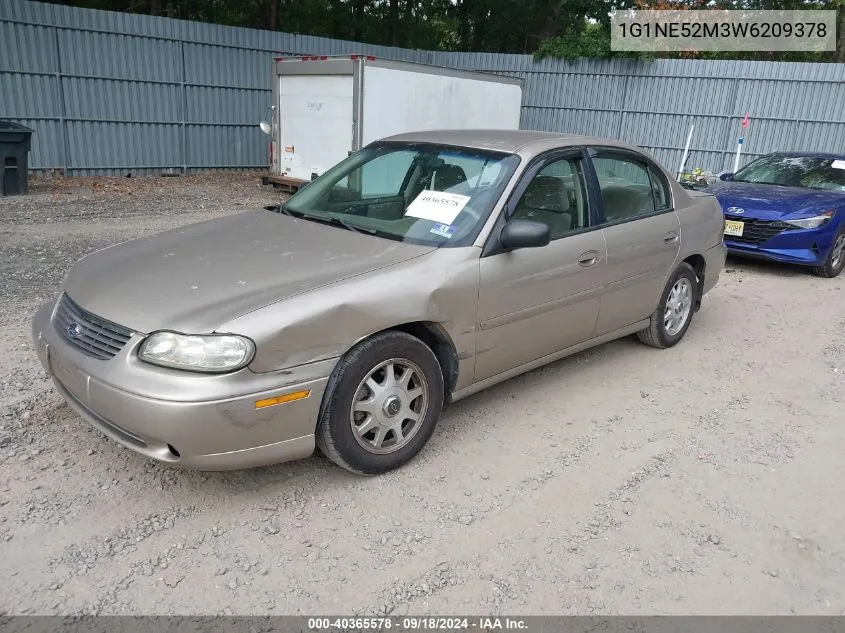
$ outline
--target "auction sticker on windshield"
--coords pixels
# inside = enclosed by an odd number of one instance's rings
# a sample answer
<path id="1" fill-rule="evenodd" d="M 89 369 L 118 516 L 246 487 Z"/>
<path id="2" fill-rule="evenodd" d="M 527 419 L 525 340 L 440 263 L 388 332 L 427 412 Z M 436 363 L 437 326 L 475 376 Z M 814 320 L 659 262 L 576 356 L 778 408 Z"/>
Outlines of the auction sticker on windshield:
<path id="1" fill-rule="evenodd" d="M 845 160 L 834 160 L 832 163 L 832 168 L 845 170 Z"/>
<path id="2" fill-rule="evenodd" d="M 430 230 L 429 232 L 436 235 L 449 239 L 451 239 L 455 233 L 456 229 L 449 225 L 438 223 L 436 223 Z"/>
<path id="3" fill-rule="evenodd" d="M 469 196 L 429 190 L 423 190 L 407 208 L 405 215 L 444 224 L 451 225 L 457 216 L 470 200 Z"/>

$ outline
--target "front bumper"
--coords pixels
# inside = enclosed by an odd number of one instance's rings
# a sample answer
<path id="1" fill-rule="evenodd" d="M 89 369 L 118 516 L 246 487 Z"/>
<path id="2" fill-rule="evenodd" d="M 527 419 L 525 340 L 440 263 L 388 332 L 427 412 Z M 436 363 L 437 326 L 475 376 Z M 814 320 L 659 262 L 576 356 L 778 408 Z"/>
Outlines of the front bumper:
<path id="1" fill-rule="evenodd" d="M 826 260 L 833 243 L 835 232 L 834 227 L 828 225 L 815 229 L 796 229 L 785 231 L 757 244 L 751 244 L 736 240 L 727 235 L 724 239 L 730 254 L 774 261 L 789 264 L 808 266 L 816 266 L 823 265 Z"/>
<path id="2" fill-rule="evenodd" d="M 726 241 L 729 253 L 733 255 L 766 260 L 789 264 L 808 266 L 816 266 L 824 264 L 826 255 L 822 257 L 817 250 L 811 248 L 785 249 L 775 249 L 762 246 L 753 246 L 745 244 L 730 242 Z"/>
<path id="3" fill-rule="evenodd" d="M 313 363 L 278 372 L 258 375 L 247 368 L 226 375 L 201 375 L 153 366 L 138 360 L 137 348 L 144 336 L 134 335 L 120 352 L 107 361 L 85 355 L 57 332 L 51 321 L 54 301 L 39 308 L 32 322 L 32 335 L 41 364 L 51 376 L 58 391 L 71 407 L 93 426 L 115 441 L 147 457 L 173 465 L 202 470 L 226 470 L 253 467 L 308 457 L 315 450 L 314 434 L 322 397 L 335 360 Z M 298 391 L 309 391 L 307 398 L 260 409 L 254 407 L 257 401 Z"/>

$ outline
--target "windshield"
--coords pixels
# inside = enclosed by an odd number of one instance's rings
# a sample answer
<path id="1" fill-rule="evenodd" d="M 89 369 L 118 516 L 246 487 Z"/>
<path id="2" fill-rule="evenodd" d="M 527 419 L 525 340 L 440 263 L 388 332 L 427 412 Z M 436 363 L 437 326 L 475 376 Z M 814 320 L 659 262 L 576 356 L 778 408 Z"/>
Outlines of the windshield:
<path id="1" fill-rule="evenodd" d="M 466 246 L 474 241 L 520 161 L 517 155 L 425 143 L 401 143 L 392 142 L 371 145 L 345 159 L 290 198 L 280 211 L 313 220 L 330 222 L 351 230 L 358 230 L 398 241 L 435 246 Z"/>
<path id="2" fill-rule="evenodd" d="M 769 155 L 756 160 L 737 172 L 733 179 L 734 181 L 826 190 L 845 191 L 845 160 L 821 157 L 776 155 Z"/>

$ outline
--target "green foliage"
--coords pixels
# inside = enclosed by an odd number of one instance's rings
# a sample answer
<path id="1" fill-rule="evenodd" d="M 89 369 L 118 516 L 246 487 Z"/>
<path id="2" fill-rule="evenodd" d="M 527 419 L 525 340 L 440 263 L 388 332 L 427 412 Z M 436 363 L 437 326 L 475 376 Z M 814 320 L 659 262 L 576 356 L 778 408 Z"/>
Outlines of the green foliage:
<path id="1" fill-rule="evenodd" d="M 605 58 L 619 56 L 647 59 L 656 56 L 611 52 L 609 15 L 612 8 L 657 8 L 834 9 L 839 11 L 838 53 L 729 53 L 661 54 L 660 57 L 694 57 L 708 59 L 748 59 L 790 61 L 845 61 L 845 0 L 46 0 L 62 4 L 132 13 L 143 13 L 243 27 L 275 30 L 409 48 L 509 53 L 534 53 L 537 58 L 552 57 L 571 60 L 581 57 Z"/>
<path id="2" fill-rule="evenodd" d="M 612 57 L 618 54 L 611 51 L 610 38 L 607 27 L 596 23 L 586 24 L 582 31 L 573 33 L 567 36 L 556 36 L 543 40 L 534 55 L 536 59 L 542 59 L 548 57 L 560 58 L 571 62 L 581 57 L 604 58 Z"/>

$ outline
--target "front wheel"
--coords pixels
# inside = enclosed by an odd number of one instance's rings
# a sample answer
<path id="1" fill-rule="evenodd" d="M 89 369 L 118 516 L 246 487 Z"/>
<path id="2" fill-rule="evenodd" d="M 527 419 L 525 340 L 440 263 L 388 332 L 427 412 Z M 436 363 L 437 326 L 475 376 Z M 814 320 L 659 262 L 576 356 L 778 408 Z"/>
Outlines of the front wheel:
<path id="1" fill-rule="evenodd" d="M 663 292 L 657 309 L 650 318 L 649 327 L 637 333 L 639 340 L 648 345 L 658 348 L 667 348 L 675 345 L 682 339 L 691 323 L 695 309 L 695 298 L 697 294 L 699 281 L 694 269 L 686 263 L 681 263 L 667 282 Z"/>
<path id="2" fill-rule="evenodd" d="M 840 274 L 845 266 L 845 226 L 839 230 L 834 243 L 823 265 L 813 268 L 813 273 L 818 276 L 828 278 L 835 278 Z"/>
<path id="3" fill-rule="evenodd" d="M 340 360 L 329 382 L 316 433 L 316 442 L 321 451 L 334 463 L 356 474 L 379 474 L 397 468 L 412 459 L 423 447 L 432 435 L 441 411 L 444 399 L 444 382 L 440 364 L 431 349 L 420 340 L 406 333 L 393 331 L 377 334 L 356 346 Z"/>

